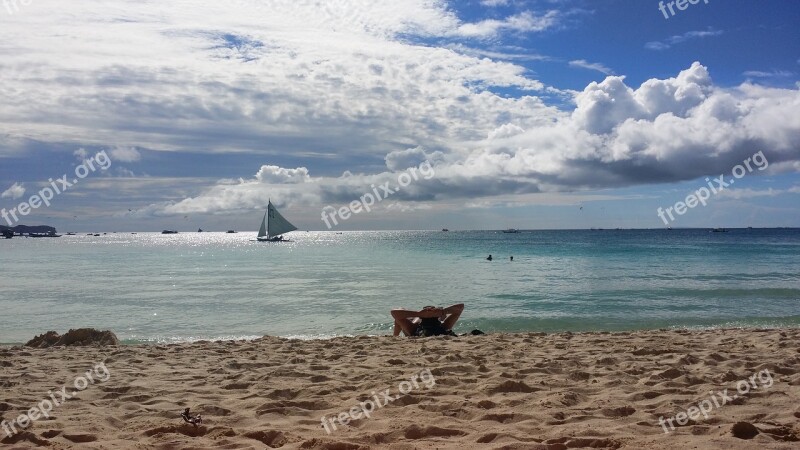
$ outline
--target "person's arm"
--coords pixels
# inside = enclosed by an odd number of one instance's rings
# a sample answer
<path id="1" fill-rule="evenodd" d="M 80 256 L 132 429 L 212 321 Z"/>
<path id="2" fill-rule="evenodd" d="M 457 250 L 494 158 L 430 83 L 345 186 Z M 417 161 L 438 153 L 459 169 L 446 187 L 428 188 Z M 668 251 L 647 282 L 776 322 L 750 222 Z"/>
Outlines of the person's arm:
<path id="1" fill-rule="evenodd" d="M 398 319 L 409 319 L 417 317 L 422 318 L 435 318 L 439 317 L 443 314 L 443 310 L 440 308 L 431 308 L 418 311 L 407 310 L 403 309 L 397 309 L 391 310 L 391 314 L 393 318 Z M 463 304 L 462 307 L 463 310 Z"/>
<path id="2" fill-rule="evenodd" d="M 401 331 L 407 336 L 413 336 L 419 324 L 414 323 L 412 319 L 417 312 L 403 309 L 395 309 L 390 311 L 394 321 L 393 335 L 398 337 Z"/>
<path id="3" fill-rule="evenodd" d="M 452 330 L 459 318 L 464 309 L 464 304 L 455 304 L 442 310 L 447 317 L 443 322 L 443 326 L 448 330 Z"/>

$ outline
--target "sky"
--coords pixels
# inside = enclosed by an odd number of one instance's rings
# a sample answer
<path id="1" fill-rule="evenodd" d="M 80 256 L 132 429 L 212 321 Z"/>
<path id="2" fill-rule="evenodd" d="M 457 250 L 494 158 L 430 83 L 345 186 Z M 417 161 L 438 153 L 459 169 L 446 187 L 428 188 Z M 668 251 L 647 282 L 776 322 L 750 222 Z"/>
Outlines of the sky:
<path id="1" fill-rule="evenodd" d="M 788 0 L 698 0 L 696 4 L 635 0 L 468 0 L 316 1 L 200 0 L 0 0 L 0 205 L 0 224 L 53 225 L 60 231 L 257 230 L 269 200 L 301 230 L 646 228 L 679 227 L 800 227 L 800 2 Z"/>

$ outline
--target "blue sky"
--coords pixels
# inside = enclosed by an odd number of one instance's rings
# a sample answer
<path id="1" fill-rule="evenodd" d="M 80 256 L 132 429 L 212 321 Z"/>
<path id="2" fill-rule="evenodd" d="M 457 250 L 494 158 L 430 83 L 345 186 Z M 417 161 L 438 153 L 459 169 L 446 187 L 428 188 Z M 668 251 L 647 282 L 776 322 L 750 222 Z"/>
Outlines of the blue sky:
<path id="1" fill-rule="evenodd" d="M 301 229 L 326 229 L 320 215 L 324 206 L 340 208 L 387 181 L 395 187 L 399 175 L 428 161 L 435 175 L 417 179 L 374 207 L 339 223 L 336 229 L 637 228 L 666 227 L 657 214 L 707 185 L 706 177 L 730 176 L 734 167 L 760 151 L 768 165 L 754 168 L 732 185 L 667 223 L 673 227 L 800 226 L 800 84 L 800 3 L 789 1 L 702 0 L 666 19 L 654 0 L 425 1 L 325 1 L 231 1 L 108 2 L 36 0 L 27 6 L 10 0 L 0 6 L 0 206 L 9 212 L 96 153 L 104 150 L 112 162 L 108 170 L 96 171 L 14 223 L 55 225 L 60 231 L 111 231 L 256 229 L 269 198 Z"/>

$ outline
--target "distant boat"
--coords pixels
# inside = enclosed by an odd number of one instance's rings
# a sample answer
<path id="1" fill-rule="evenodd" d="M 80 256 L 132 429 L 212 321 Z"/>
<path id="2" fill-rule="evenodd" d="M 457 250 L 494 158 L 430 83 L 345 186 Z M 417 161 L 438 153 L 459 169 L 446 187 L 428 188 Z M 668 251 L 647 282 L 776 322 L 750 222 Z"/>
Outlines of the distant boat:
<path id="1" fill-rule="evenodd" d="M 715 228 L 710 231 L 714 232 L 728 232 L 728 230 L 724 228 Z"/>
<path id="2" fill-rule="evenodd" d="M 263 218 L 258 234 L 257 240 L 261 242 L 284 242 L 283 235 L 284 234 L 298 229 L 281 215 L 269 200 L 267 210 Z"/>
<path id="3" fill-rule="evenodd" d="M 229 234 L 233 234 L 238 233 L 234 230 L 227 230 L 228 235 Z"/>
<path id="4" fill-rule="evenodd" d="M 443 227 L 442 232 L 447 232 L 450 230 L 446 228 L 444 228 Z"/>
<path id="5" fill-rule="evenodd" d="M 504 233 L 519 233 L 519 231 L 518 229 L 510 228 L 509 229 L 503 230 L 501 231 Z"/>
<path id="6" fill-rule="evenodd" d="M 66 235 L 71 236 L 77 235 L 73 232 L 67 232 Z"/>
<path id="7" fill-rule="evenodd" d="M 198 230 L 198 233 L 204 232 L 203 231 L 200 227 Z"/>
<path id="8" fill-rule="evenodd" d="M 163 229 L 162 234 L 178 234 L 178 231 L 176 230 L 164 230 Z"/>
<path id="9" fill-rule="evenodd" d="M 94 234 L 93 236 L 97 237 L 101 235 L 98 233 Z"/>

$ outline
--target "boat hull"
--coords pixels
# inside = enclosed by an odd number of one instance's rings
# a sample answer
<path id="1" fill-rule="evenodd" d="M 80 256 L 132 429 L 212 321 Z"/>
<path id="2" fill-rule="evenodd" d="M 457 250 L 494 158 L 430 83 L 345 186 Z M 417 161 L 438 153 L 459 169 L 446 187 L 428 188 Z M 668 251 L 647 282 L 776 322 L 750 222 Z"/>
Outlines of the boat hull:
<path id="1" fill-rule="evenodd" d="M 269 238 L 257 238 L 256 241 L 259 242 L 272 242 L 276 243 L 283 242 L 292 242 L 292 241 L 287 239 Z"/>

